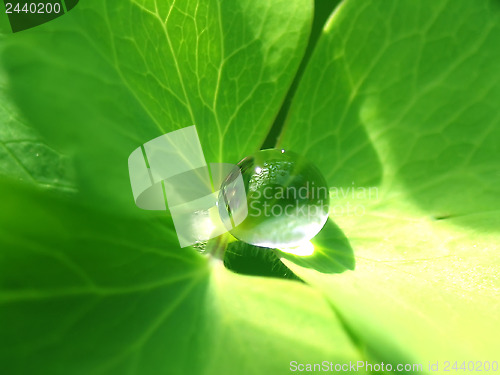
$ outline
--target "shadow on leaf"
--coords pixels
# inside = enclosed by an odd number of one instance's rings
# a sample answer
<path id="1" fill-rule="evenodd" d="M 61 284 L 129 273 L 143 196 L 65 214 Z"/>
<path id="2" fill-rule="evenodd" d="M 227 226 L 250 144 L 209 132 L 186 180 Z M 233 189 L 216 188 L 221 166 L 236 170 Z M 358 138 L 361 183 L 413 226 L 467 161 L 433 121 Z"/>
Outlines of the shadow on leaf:
<path id="1" fill-rule="evenodd" d="M 236 273 L 248 275 L 280 278 L 296 280 L 300 280 L 291 270 L 282 263 L 278 255 L 272 249 L 254 246 L 241 241 L 237 241 L 229 244 L 224 255 L 224 264 L 226 268 Z"/>
<path id="2" fill-rule="evenodd" d="M 314 252 L 310 255 L 302 256 L 284 252 L 285 251 L 275 250 L 279 258 L 288 260 L 302 267 L 314 269 L 319 272 L 324 273 L 341 273 L 347 270 L 354 270 L 355 264 L 353 251 L 348 240 L 340 228 L 330 219 L 329 219 L 318 235 L 311 240 L 314 246 Z"/>

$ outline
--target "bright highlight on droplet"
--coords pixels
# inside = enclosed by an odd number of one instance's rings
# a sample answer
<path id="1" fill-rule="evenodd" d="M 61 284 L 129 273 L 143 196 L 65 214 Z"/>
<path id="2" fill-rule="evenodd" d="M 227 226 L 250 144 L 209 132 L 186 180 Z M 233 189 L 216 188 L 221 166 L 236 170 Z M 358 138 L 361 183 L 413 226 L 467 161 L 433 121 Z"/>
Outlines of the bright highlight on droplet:
<path id="1" fill-rule="evenodd" d="M 314 252 L 314 246 L 311 241 L 308 241 L 303 244 L 299 246 L 288 248 L 280 248 L 279 250 L 286 253 L 299 256 L 309 256 L 313 254 Z"/>

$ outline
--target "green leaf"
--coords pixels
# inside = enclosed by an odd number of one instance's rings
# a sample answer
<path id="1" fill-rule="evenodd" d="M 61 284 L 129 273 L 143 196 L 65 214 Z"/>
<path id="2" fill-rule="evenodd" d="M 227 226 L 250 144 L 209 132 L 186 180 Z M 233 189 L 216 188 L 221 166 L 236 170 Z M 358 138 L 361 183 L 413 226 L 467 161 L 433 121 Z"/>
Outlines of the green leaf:
<path id="1" fill-rule="evenodd" d="M 499 181 L 498 127 L 500 8 L 495 0 L 422 2 L 344 0 L 329 20 L 297 90 L 279 144 L 307 156 L 322 169 L 333 189 L 332 224 L 314 240 L 317 251 L 309 258 L 277 253 L 292 271 L 308 283 L 237 275 L 225 269 L 221 261 L 178 246 L 170 217 L 137 209 L 131 196 L 126 160 L 131 151 L 154 137 L 196 123 L 208 162 L 236 162 L 261 146 L 286 95 L 303 54 L 311 22 L 311 1 L 252 1 L 162 2 L 142 1 L 82 2 L 69 14 L 41 26 L 4 38 L 1 59 L 9 79 L 0 81 L 2 103 L 0 141 L 29 139 L 50 151 L 41 163 L 33 155 L 33 147 L 18 147 L 13 154 L 0 154 L 1 175 L 34 179 L 31 187 L 0 179 L 0 194 L 4 198 L 0 215 L 0 322 L 0 358 L 0 362 L 8 374 L 278 374 L 290 371 L 290 361 L 312 363 L 326 360 L 339 363 L 362 360 L 402 363 L 455 360 L 496 360 L 499 343 Z M 37 186 L 67 179 L 79 192 L 66 198 L 61 189 L 39 190 Z M 75 169 L 75 180 L 54 166 L 61 155 L 69 157 Z M 231 249 L 246 250 L 245 244 L 233 243 Z"/>
<path id="2" fill-rule="evenodd" d="M 26 122 L 22 115 L 9 98 L 5 72 L 0 69 L 0 121 L 1 125 L 0 130 L 0 175 L 8 176 L 49 188 L 56 188 L 62 190 L 74 190 L 69 160 L 46 144 L 41 138 Z"/>
<path id="3" fill-rule="evenodd" d="M 290 362 L 355 361 L 363 357 L 320 292 L 300 283 L 237 275 L 225 269 L 220 260 L 202 256 L 190 248 L 180 249 L 169 217 L 139 210 L 133 203 L 126 162 L 129 154 L 143 143 L 166 132 L 196 123 L 208 162 L 234 162 L 259 148 L 277 113 L 305 49 L 311 18 L 311 2 L 305 0 L 268 2 L 258 1 L 161 2 L 141 1 L 82 3 L 64 17 L 8 37 L 1 59 L 8 74 L 7 92 L 24 118 L 13 127 L 19 132 L 29 123 L 59 153 L 69 155 L 75 167 L 77 194 L 66 197 L 59 191 L 43 191 L 4 179 L 0 180 L 0 195 L 6 198 L 0 216 L 0 360 L 3 370 L 10 374 L 228 374 L 281 373 L 289 371 Z M 6 167 L 6 175 L 17 176 L 12 167 Z M 48 162 L 43 164 L 52 172 L 53 166 Z"/>
<path id="4" fill-rule="evenodd" d="M 46 374 L 111 374 L 133 373 L 148 374 L 233 374 L 236 368 L 239 374 L 278 373 L 288 370 L 290 361 L 357 360 L 360 356 L 331 310 L 318 292 L 301 284 L 261 278 L 239 276 L 226 270 L 221 261 L 202 256 L 188 248 L 179 249 L 168 218 L 144 223 L 144 219 L 124 220 L 112 215 L 99 215 L 76 202 L 1 180 L 0 195 L 11 197 L 5 208 L 12 216 L 0 215 L 1 256 L 0 291 L 0 361 L 7 374 L 41 373 Z"/>
<path id="5" fill-rule="evenodd" d="M 259 148 L 277 113 L 300 61 L 306 43 L 311 21 L 312 7 L 308 0 L 266 2 L 262 1 L 213 1 L 204 2 L 189 1 L 183 2 L 125 1 L 118 4 L 105 1 L 79 4 L 71 13 L 38 27 L 9 37 L 3 60 L 10 77 L 11 94 L 29 121 L 59 150 L 74 156 L 81 190 L 85 193 L 82 198 L 102 208 L 133 212 L 137 211 L 130 193 L 126 159 L 133 150 L 151 139 L 168 132 L 195 124 L 199 133 L 207 162 L 235 162 Z"/>
<path id="6" fill-rule="evenodd" d="M 300 150 L 317 164 L 327 177 L 335 197 L 330 216 L 346 235 L 355 253 L 356 270 L 327 276 L 285 260 L 294 273 L 325 293 L 353 336 L 377 357 L 394 361 L 408 358 L 421 363 L 449 360 L 497 360 L 499 343 L 499 265 L 500 155 L 498 148 L 500 112 L 498 105 L 500 97 L 500 7 L 496 1 L 413 1 L 343 1 L 329 20 L 295 96 L 279 145 L 292 150 Z"/>

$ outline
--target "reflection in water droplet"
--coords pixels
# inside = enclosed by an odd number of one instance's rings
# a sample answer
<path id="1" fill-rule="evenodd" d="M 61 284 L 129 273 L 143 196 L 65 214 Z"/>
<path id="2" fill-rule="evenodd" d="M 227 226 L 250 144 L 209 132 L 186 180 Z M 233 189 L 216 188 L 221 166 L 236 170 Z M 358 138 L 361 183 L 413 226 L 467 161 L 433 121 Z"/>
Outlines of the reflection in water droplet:
<path id="1" fill-rule="evenodd" d="M 242 213 L 247 213 L 246 217 L 240 224 L 235 226 L 228 225 L 231 234 L 240 240 L 256 246 L 275 248 L 289 248 L 301 246 L 315 236 L 324 225 L 328 217 L 329 196 L 326 181 L 318 169 L 312 164 L 296 153 L 279 149 L 261 150 L 237 163 L 242 173 L 246 192 L 246 201 L 235 201 L 237 196 L 231 187 L 232 177 L 228 177 L 221 187 L 219 198 L 219 210 L 227 210 L 230 217 L 241 217 Z"/>

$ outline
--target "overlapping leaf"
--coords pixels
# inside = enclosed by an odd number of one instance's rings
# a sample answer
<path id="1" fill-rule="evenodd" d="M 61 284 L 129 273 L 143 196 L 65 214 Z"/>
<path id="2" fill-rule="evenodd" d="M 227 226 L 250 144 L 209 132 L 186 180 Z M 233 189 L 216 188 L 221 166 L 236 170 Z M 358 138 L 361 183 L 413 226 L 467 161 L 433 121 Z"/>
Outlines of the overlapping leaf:
<path id="1" fill-rule="evenodd" d="M 336 192 L 331 217 L 345 233 L 355 253 L 356 270 L 338 275 L 322 275 L 287 262 L 293 271 L 308 282 L 324 291 L 357 337 L 380 356 L 390 360 L 410 358 L 421 363 L 429 361 L 497 360 L 499 345 L 499 244 L 500 183 L 499 166 L 500 112 L 497 104 L 500 98 L 500 8 L 496 1 L 405 2 L 391 1 L 346 1 L 336 11 L 327 24 L 295 97 L 280 143 L 284 147 L 301 150 L 318 164 Z"/>

